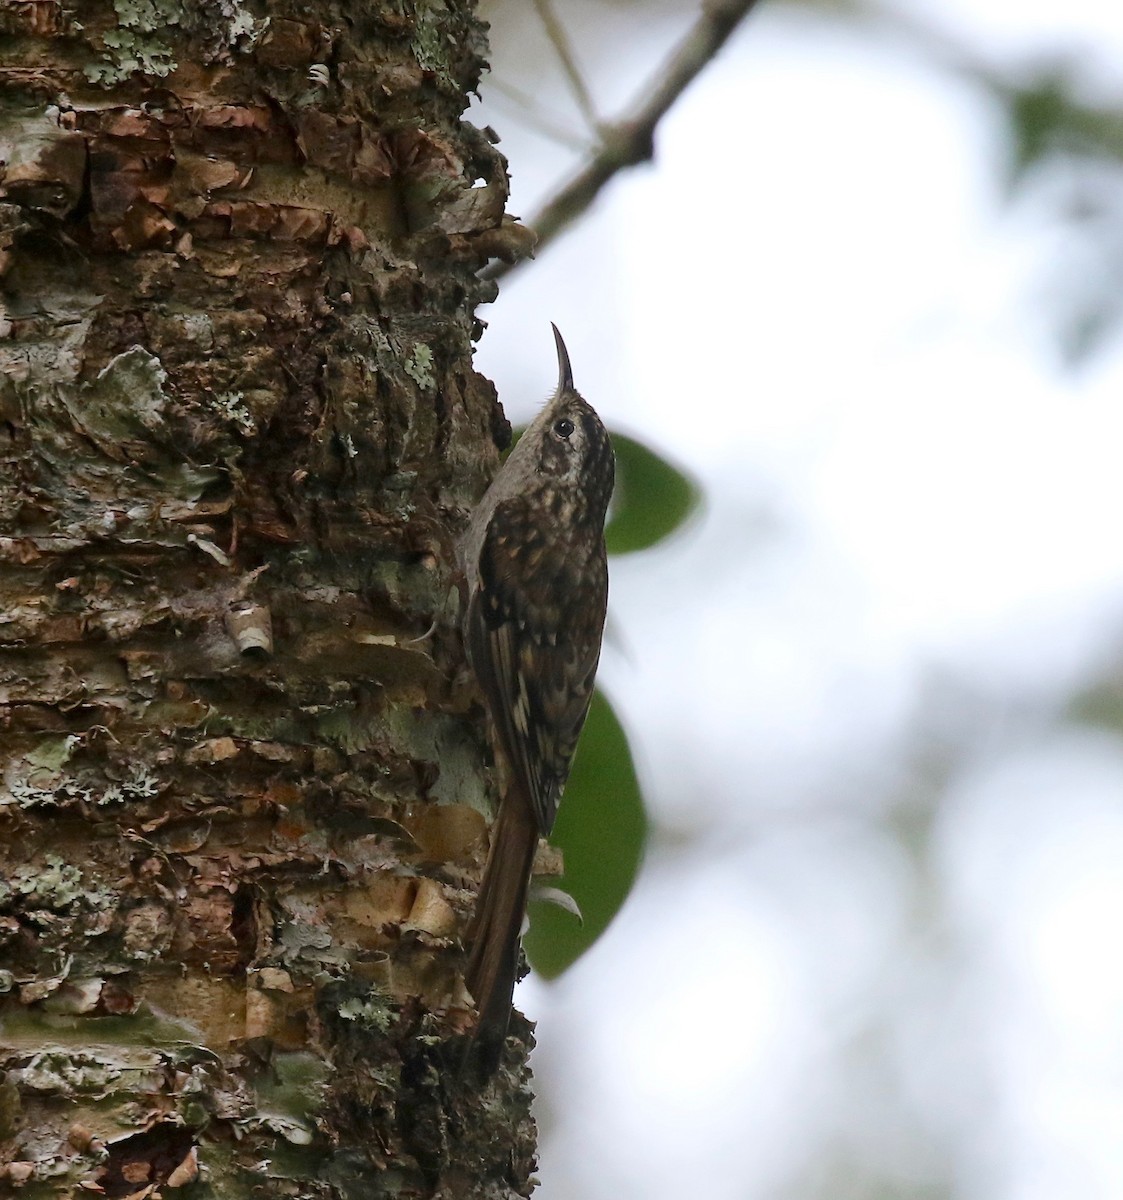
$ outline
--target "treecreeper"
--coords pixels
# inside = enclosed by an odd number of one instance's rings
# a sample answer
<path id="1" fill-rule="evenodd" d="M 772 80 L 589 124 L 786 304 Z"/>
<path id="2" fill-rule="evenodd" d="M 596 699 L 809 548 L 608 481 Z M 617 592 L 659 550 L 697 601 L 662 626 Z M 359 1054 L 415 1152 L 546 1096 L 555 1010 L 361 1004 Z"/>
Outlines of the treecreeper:
<path id="1" fill-rule="evenodd" d="M 465 979 L 479 1011 L 474 1039 L 496 1063 L 507 1031 L 519 962 L 520 940 L 538 839 L 550 835 L 593 693 L 607 606 L 608 578 L 604 523 L 616 472 L 611 440 L 596 412 L 576 391 L 565 343 L 554 326 L 559 368 L 558 389 L 517 443 L 472 514 L 460 548 L 467 593 L 464 630 L 467 653 L 492 722 L 504 786 L 469 935 L 470 951 Z"/>

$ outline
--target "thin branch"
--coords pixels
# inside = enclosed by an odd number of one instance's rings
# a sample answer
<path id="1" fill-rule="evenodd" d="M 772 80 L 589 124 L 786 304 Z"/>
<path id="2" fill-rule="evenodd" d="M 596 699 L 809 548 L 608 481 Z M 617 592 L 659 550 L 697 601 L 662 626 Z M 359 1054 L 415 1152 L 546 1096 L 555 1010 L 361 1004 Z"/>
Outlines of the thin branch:
<path id="1" fill-rule="evenodd" d="M 721 49 L 740 23 L 758 4 L 760 0 L 714 0 L 704 7 L 702 15 L 658 75 L 650 96 L 632 115 L 602 129 L 601 145 L 592 159 L 546 203 L 540 212 L 527 223 L 537 234 L 536 250 L 541 250 L 587 209 L 607 183 L 621 170 L 650 160 L 654 153 L 654 134 L 657 124 L 694 79 Z M 518 264 L 495 261 L 481 273 L 486 278 L 498 280 Z"/>
<path id="2" fill-rule="evenodd" d="M 534 0 L 535 7 L 566 75 L 577 103 L 591 130 L 598 131 L 600 124 L 591 95 L 581 75 L 566 31 L 553 9 L 552 0 Z"/>

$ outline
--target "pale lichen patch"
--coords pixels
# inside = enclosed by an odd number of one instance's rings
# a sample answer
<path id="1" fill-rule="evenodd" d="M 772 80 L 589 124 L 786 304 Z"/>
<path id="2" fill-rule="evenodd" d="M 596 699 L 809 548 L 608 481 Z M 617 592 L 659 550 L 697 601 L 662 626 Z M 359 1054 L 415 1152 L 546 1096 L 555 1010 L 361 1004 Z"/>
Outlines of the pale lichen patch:
<path id="1" fill-rule="evenodd" d="M 432 389 L 437 385 L 433 371 L 433 355 L 431 349 L 426 345 L 419 343 L 414 348 L 413 352 L 405 362 L 404 370 L 421 388 Z"/>

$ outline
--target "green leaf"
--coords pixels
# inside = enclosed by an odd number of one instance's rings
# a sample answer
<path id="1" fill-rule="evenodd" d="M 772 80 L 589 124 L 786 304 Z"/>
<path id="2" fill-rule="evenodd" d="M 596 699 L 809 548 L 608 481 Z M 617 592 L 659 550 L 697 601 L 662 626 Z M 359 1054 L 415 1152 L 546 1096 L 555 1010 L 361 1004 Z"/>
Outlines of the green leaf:
<path id="1" fill-rule="evenodd" d="M 1117 108 L 1086 103 L 1079 96 L 1079 87 L 1070 70 L 1061 67 L 1045 71 L 1025 84 L 988 81 L 1000 100 L 1006 103 L 1013 137 L 1012 179 L 1019 183 L 1028 170 L 1051 156 L 1068 155 L 1117 163 L 1123 158 L 1123 111 Z"/>
<path id="2" fill-rule="evenodd" d="M 583 916 L 583 923 L 554 904 L 533 901 L 530 907 L 530 928 L 523 942 L 533 968 L 546 978 L 554 978 L 575 961 L 598 938 L 621 907 L 633 884 L 642 858 L 647 832 L 647 820 L 625 732 L 602 693 L 596 692 L 550 842 L 563 851 L 566 871 L 560 886 L 574 898 Z"/>
<path id="3" fill-rule="evenodd" d="M 605 535 L 609 554 L 622 554 L 648 548 L 663 540 L 685 523 L 698 506 L 700 495 L 698 488 L 684 473 L 631 437 L 614 431 L 612 438 L 617 464 L 616 486 Z"/>
<path id="4" fill-rule="evenodd" d="M 1095 684 L 1072 699 L 1068 705 L 1067 718 L 1073 722 L 1107 730 L 1117 735 L 1123 735 L 1123 684 L 1116 678 L 1108 678 Z"/>

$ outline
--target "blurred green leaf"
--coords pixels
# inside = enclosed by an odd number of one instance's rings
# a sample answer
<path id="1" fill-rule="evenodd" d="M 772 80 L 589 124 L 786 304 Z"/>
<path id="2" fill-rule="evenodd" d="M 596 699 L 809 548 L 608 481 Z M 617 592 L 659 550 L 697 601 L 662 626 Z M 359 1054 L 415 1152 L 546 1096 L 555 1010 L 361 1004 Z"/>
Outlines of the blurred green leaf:
<path id="1" fill-rule="evenodd" d="M 551 840 L 564 853 L 565 873 L 560 886 L 574 898 L 583 916 L 583 923 L 553 904 L 533 902 L 530 907 L 530 928 L 523 942 L 533 968 L 548 979 L 559 975 L 599 937 L 624 902 L 634 882 L 641 861 L 647 833 L 647 821 L 627 739 L 606 698 L 598 691 L 594 697 Z"/>
<path id="2" fill-rule="evenodd" d="M 1104 729 L 1123 736 L 1123 680 L 1116 674 L 1077 695 L 1068 704 L 1067 718 L 1077 723 Z"/>
<path id="3" fill-rule="evenodd" d="M 685 522 L 698 506 L 700 494 L 693 482 L 682 472 L 636 440 L 614 431 L 612 437 L 617 463 L 616 487 L 605 535 L 609 554 L 621 554 L 645 549 L 665 539 Z"/>
<path id="4" fill-rule="evenodd" d="M 1112 107 L 1100 107 L 1082 102 L 1078 97 L 1078 88 L 1074 74 L 1063 68 L 1056 68 L 1024 84 L 990 81 L 992 87 L 1007 107 L 1013 135 L 1013 181 L 1021 180 L 1029 168 L 1057 153 L 1116 162 L 1123 160 L 1123 111 Z"/>

